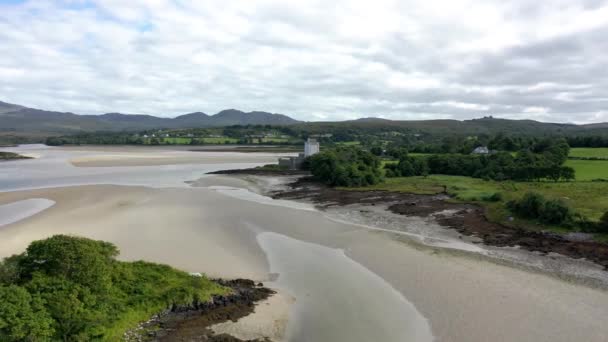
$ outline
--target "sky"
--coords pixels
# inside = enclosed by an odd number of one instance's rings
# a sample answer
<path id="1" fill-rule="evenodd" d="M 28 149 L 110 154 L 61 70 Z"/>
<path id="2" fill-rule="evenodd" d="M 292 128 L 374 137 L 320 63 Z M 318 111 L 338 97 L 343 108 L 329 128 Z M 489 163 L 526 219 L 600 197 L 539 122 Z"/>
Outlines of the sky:
<path id="1" fill-rule="evenodd" d="M 0 100 L 36 108 L 90 114 L 113 112 L 149 114 L 166 117 L 197 111 L 212 114 L 227 108 L 283 113 L 304 121 L 357 119 L 365 116 L 401 120 L 450 119 L 460 120 L 490 116 L 505 118 L 574 123 L 608 122 L 608 0 L 487 0 L 481 1 L 459 0 L 365 0 L 302 1 L 268 0 L 218 1 L 108 0 L 90 1 L 0 0 Z"/>

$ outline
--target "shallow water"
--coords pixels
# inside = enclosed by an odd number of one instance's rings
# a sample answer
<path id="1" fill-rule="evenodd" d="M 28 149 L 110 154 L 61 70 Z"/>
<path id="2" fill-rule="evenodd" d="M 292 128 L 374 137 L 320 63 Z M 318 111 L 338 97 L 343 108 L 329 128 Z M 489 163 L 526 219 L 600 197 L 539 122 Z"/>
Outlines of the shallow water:
<path id="1" fill-rule="evenodd" d="M 55 202 L 51 200 L 39 198 L 33 198 L 2 205 L 0 205 L 0 227 L 25 219 L 49 208 L 55 204 Z"/>
<path id="2" fill-rule="evenodd" d="M 272 159 L 267 155 L 259 155 L 259 163 L 231 163 L 156 165 L 152 166 L 89 167 L 74 167 L 69 160 L 73 158 L 95 156 L 112 156 L 116 153 L 103 151 L 75 151 L 49 147 L 42 145 L 24 145 L 14 148 L 6 148 L 2 150 L 26 154 L 34 154 L 40 157 L 35 159 L 4 162 L 0 165 L 0 191 L 11 191 L 68 186 L 105 184 L 120 185 L 143 186 L 158 188 L 167 187 L 189 187 L 184 181 L 197 179 L 208 172 L 226 169 L 247 168 L 261 165 Z M 203 158 L 209 156 L 215 158 L 225 156 L 234 156 L 229 152 L 190 152 L 195 156 Z M 160 152 L 166 154 L 174 153 L 181 155 L 188 153 L 181 151 Z M 247 154 L 247 159 L 251 159 L 251 154 Z"/>
<path id="3" fill-rule="evenodd" d="M 290 341 L 381 341 L 385 342 L 400 341 L 433 341 L 429 322 L 404 297 L 381 278 L 345 255 L 343 251 L 297 240 L 277 233 L 262 232 L 256 238 L 268 257 L 271 271 L 278 274 L 277 285 L 295 296 L 296 300 L 290 317 L 298 323 L 289 325 L 287 333 Z"/>

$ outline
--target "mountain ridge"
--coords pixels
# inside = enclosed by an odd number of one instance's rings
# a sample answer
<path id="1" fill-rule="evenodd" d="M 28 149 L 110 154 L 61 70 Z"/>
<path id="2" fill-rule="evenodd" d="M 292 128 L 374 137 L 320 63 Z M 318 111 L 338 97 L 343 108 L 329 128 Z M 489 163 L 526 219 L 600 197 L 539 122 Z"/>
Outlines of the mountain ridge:
<path id="1" fill-rule="evenodd" d="M 494 134 L 500 132 L 531 132 L 543 134 L 566 134 L 591 133 L 608 134 L 608 123 L 596 123 L 579 125 L 567 123 L 546 123 L 527 119 L 517 120 L 488 117 L 466 120 L 444 119 L 422 120 L 393 120 L 371 117 L 343 121 L 325 122 L 304 122 L 293 119 L 286 115 L 259 111 L 244 112 L 236 109 L 226 109 L 212 115 L 201 112 L 195 112 L 184 114 L 171 118 L 166 118 L 143 114 L 106 113 L 99 115 L 80 115 L 68 112 L 46 111 L 0 101 L 0 133 L 70 134 L 75 133 L 101 131 L 117 132 L 124 131 L 138 131 L 154 129 L 172 129 L 218 127 L 234 125 L 291 125 L 295 127 L 305 126 L 308 130 L 321 134 L 336 128 L 345 129 L 366 127 L 386 130 L 397 129 L 420 133 L 451 134 L 455 132 L 472 135 L 483 134 Z"/>
<path id="2" fill-rule="evenodd" d="M 246 112 L 234 109 L 227 109 L 211 115 L 201 112 L 196 112 L 179 115 L 173 118 L 166 118 L 143 114 L 126 114 L 115 112 L 96 115 L 81 115 L 68 112 L 47 111 L 23 106 L 0 101 L 0 131 L 23 132 L 69 133 L 87 131 L 118 131 L 141 130 L 167 128 L 214 127 L 242 124 L 242 125 L 253 124 L 288 125 L 301 122 L 286 115 L 259 111 Z"/>

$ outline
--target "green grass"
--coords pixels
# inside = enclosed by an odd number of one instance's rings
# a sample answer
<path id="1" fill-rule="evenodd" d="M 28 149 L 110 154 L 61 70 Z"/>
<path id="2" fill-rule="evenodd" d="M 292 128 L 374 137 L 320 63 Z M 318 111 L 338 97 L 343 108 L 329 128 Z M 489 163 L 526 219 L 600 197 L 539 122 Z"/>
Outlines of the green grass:
<path id="1" fill-rule="evenodd" d="M 572 157 L 597 158 L 604 158 L 608 159 L 608 148 L 571 148 L 570 151 L 569 156 Z"/>
<path id="2" fill-rule="evenodd" d="M 124 304 L 124 311 L 116 313 L 116 319 L 111 326 L 105 328 L 103 341 L 116 341 L 120 340 L 125 331 L 135 326 L 140 322 L 148 320 L 152 316 L 166 309 L 172 301 L 185 304 L 191 301 L 193 296 L 204 302 L 210 300 L 212 295 L 227 294 L 230 290 L 219 285 L 204 277 L 194 277 L 185 272 L 174 269 L 165 265 L 139 261 L 135 262 L 117 262 L 122 273 L 121 282 L 117 285 L 122 287 L 126 283 L 136 283 L 137 285 L 128 285 L 128 299 Z"/>
<path id="3" fill-rule="evenodd" d="M 191 138 L 179 137 L 171 137 L 167 138 L 163 138 L 164 140 L 164 142 L 174 144 L 190 144 L 191 140 L 192 140 Z"/>
<path id="4" fill-rule="evenodd" d="M 270 137 L 266 137 L 261 139 L 261 143 L 285 143 L 289 142 L 289 140 L 288 138 Z"/>
<path id="5" fill-rule="evenodd" d="M 223 144 L 228 143 L 232 144 L 238 142 L 238 139 L 227 137 L 204 137 L 206 138 L 202 138 L 198 139 L 201 140 L 206 144 Z"/>
<path id="6" fill-rule="evenodd" d="M 360 141 L 347 141 L 345 142 L 337 142 L 336 145 L 353 146 L 357 146 L 361 144 Z"/>
<path id="7" fill-rule="evenodd" d="M 599 179 L 608 179 L 608 160 L 567 160 L 565 165 L 571 167 L 575 170 L 576 181 L 581 181 Z"/>
<path id="8" fill-rule="evenodd" d="M 461 176 L 431 175 L 426 178 L 422 177 L 410 177 L 388 178 L 383 183 L 368 187 L 355 189 L 362 190 L 380 190 L 399 191 L 420 194 L 436 194 L 444 191 L 444 186 L 447 191 L 456 201 L 479 202 L 488 208 L 488 214 L 491 219 L 502 221 L 506 218 L 506 210 L 504 210 L 504 203 L 491 203 L 483 202 L 482 198 L 498 192 L 503 195 L 503 202 L 521 197 L 525 192 L 534 191 L 541 193 L 549 198 L 561 198 L 574 210 L 592 220 L 599 220 L 602 214 L 608 210 L 608 182 L 588 182 L 584 181 L 566 182 L 517 182 L 507 181 L 503 182 L 491 181 Z"/>

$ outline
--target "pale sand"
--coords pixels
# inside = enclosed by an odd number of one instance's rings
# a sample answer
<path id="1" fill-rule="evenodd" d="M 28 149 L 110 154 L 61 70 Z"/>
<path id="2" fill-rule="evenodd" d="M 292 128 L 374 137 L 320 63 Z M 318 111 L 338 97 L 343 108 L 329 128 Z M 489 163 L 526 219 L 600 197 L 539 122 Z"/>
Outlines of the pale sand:
<path id="1" fill-rule="evenodd" d="M 159 151 L 154 151 L 143 153 L 143 151 L 122 152 L 117 152 L 113 150 L 107 150 L 113 154 L 102 153 L 104 154 L 94 154 L 70 159 L 71 164 L 78 167 L 104 167 L 127 166 L 145 166 L 164 165 L 187 164 L 216 164 L 239 163 L 277 163 L 277 155 L 260 153 L 215 153 L 185 152 L 173 151 L 169 152 Z"/>
<path id="2" fill-rule="evenodd" d="M 268 299 L 256 304 L 254 313 L 247 316 L 235 322 L 225 322 L 210 327 L 215 333 L 220 334 L 225 333 L 244 340 L 262 339 L 267 338 L 274 342 L 285 341 L 286 337 L 285 334 L 289 316 L 290 309 L 295 300 L 292 296 L 279 291 Z"/>
<path id="3" fill-rule="evenodd" d="M 33 240 L 59 233 L 76 234 L 115 242 L 122 251 L 121 258 L 128 260 L 141 259 L 167 263 L 191 272 L 204 272 L 212 276 L 243 277 L 261 280 L 268 280 L 268 264 L 265 256 L 256 242 L 256 233 L 262 229 L 279 233 L 300 240 L 345 250 L 346 255 L 386 280 L 409 300 L 430 322 L 433 334 L 440 341 L 605 341 L 608 331 L 604 318 L 608 316 L 608 292 L 570 283 L 551 277 L 493 263 L 478 255 L 418 246 L 392 234 L 334 222 L 315 212 L 280 207 L 235 199 L 207 189 L 151 189 L 139 187 L 105 186 L 81 186 L 6 193 L 0 193 L 0 205 L 29 198 L 46 198 L 57 202 L 53 207 L 19 222 L 5 226 L 0 231 L 0 257 L 21 252 Z"/>

